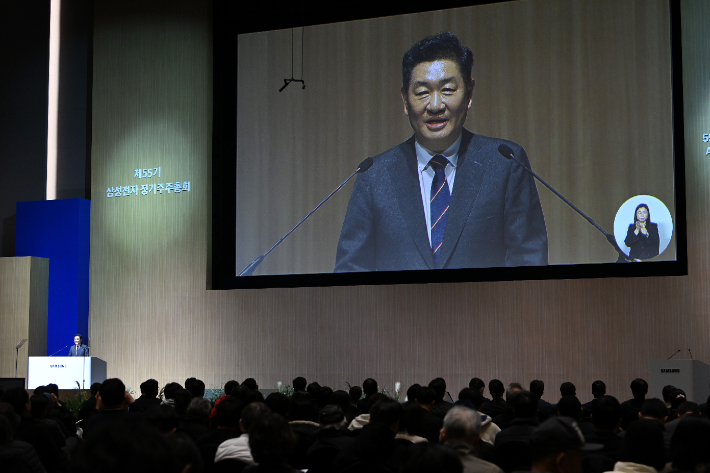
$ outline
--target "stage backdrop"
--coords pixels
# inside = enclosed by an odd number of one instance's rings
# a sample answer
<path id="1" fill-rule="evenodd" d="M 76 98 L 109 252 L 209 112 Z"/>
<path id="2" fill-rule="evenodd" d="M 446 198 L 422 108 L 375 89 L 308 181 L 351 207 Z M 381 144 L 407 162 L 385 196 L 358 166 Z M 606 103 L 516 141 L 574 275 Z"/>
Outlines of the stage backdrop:
<path id="1" fill-rule="evenodd" d="M 690 46 L 686 51 L 687 173 L 689 277 L 544 281 L 223 291 L 209 291 L 211 192 L 211 16 L 209 1 L 128 1 L 96 4 L 94 62 L 92 169 L 91 322 L 92 354 L 108 361 L 109 376 L 117 376 L 134 388 L 151 376 L 163 384 L 196 375 L 210 387 L 252 376 L 266 389 L 301 375 L 338 389 L 372 376 L 383 385 L 424 383 L 443 375 L 454 395 L 474 376 L 527 383 L 537 377 L 547 382 L 547 399 L 555 401 L 561 381 L 575 382 L 582 402 L 591 399 L 590 384 L 598 378 L 606 381 L 611 395 L 629 398 L 629 381 L 638 376 L 648 378 L 648 361 L 682 351 L 678 356 L 710 361 L 707 308 L 709 304 L 708 201 L 710 187 L 702 133 L 710 132 L 707 110 L 701 107 L 707 88 L 709 41 L 702 30 L 710 15 L 700 1 L 683 3 L 689 22 L 684 26 Z M 181 193 L 160 193 L 150 185 L 181 182 Z M 135 169 L 159 169 L 159 176 L 135 178 Z M 573 150 L 578 138 L 570 136 L 563 146 Z M 128 196 L 115 196 L 115 187 L 128 187 Z M 654 97 L 636 101 L 647 110 Z M 587 2 L 582 6 L 595 9 L 599 2 Z M 486 123 L 476 115 L 476 126 Z M 289 74 L 288 67 L 274 74 Z"/>

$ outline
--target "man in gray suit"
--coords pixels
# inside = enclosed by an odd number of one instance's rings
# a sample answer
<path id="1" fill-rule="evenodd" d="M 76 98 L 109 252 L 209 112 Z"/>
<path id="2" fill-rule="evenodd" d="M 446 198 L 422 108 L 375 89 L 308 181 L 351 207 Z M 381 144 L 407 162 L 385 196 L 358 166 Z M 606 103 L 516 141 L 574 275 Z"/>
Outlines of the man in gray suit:
<path id="1" fill-rule="evenodd" d="M 74 337 L 74 345 L 70 349 L 68 356 L 89 356 L 89 350 L 88 346 L 82 343 L 82 335 L 77 333 Z"/>
<path id="2" fill-rule="evenodd" d="M 547 233 L 542 209 L 534 180 L 517 162 L 503 158 L 497 148 L 503 144 L 511 148 L 516 159 L 529 166 L 527 155 L 521 146 L 509 141 L 474 134 L 463 128 L 471 103 L 475 82 L 471 77 L 474 54 L 451 33 L 441 33 L 418 42 L 404 55 L 402 64 L 403 84 L 401 92 L 405 111 L 415 135 L 403 143 L 375 157 L 371 168 L 358 176 L 343 225 L 336 255 L 335 272 L 437 269 L 542 265 L 548 262 Z"/>

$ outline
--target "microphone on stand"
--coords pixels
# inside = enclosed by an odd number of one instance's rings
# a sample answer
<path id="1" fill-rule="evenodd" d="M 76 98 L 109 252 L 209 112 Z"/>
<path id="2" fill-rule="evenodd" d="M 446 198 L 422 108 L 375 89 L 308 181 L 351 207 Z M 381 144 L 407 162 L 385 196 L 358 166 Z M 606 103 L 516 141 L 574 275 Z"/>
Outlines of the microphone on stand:
<path id="1" fill-rule="evenodd" d="M 612 245 L 619 255 L 616 262 L 626 262 L 628 259 L 627 255 L 619 248 L 614 235 L 607 232 L 593 220 L 544 180 L 533 171 L 515 158 L 513 150 L 508 145 L 502 144 L 498 147 L 498 152 L 505 158 L 514 161 L 561 199 L 602 233 L 608 242 Z"/>
<path id="2" fill-rule="evenodd" d="M 676 355 L 681 352 L 680 348 L 679 350 L 669 357 L 667 358 L 669 359 L 673 358 Z"/>
<path id="3" fill-rule="evenodd" d="M 692 353 L 690 349 L 690 348 L 688 350 L 690 355 L 691 361 L 693 358 Z"/>
<path id="4" fill-rule="evenodd" d="M 250 276 L 270 253 L 315 212 L 348 182 L 357 174 L 365 172 L 371 167 L 374 162 L 373 157 L 368 157 L 360 163 L 357 169 L 342 183 L 333 191 L 319 204 L 299 222 L 274 245 L 265 253 L 257 258 L 242 271 L 238 276 Z"/>
<path id="5" fill-rule="evenodd" d="M 49 357 L 53 356 L 60 351 L 66 348 L 71 346 L 72 345 L 68 345 L 66 346 L 61 348 L 52 354 L 48 356 L 51 356 Z"/>

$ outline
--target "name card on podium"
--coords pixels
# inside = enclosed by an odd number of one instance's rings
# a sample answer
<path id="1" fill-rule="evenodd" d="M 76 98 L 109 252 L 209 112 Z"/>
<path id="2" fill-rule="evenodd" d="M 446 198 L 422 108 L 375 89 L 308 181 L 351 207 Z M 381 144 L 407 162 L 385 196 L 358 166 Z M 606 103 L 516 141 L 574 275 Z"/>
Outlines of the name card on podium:
<path id="1" fill-rule="evenodd" d="M 95 382 L 101 383 L 106 380 L 106 362 L 98 357 L 29 357 L 28 376 L 28 389 L 35 389 L 36 387 L 52 383 L 57 384 L 59 389 L 72 389 L 76 388 L 87 389 Z"/>

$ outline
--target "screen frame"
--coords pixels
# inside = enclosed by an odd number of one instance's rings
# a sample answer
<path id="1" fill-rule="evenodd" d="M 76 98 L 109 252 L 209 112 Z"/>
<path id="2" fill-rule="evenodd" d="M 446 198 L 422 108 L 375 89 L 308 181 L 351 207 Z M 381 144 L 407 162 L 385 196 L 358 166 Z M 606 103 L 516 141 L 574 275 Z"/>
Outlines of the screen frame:
<path id="1" fill-rule="evenodd" d="M 257 4 L 245 7 L 229 0 L 213 0 L 213 129 L 212 152 L 212 208 L 211 245 L 207 260 L 207 288 L 216 290 L 371 285 L 416 284 L 494 281 L 636 277 L 681 276 L 688 274 L 685 186 L 685 147 L 683 105 L 680 0 L 669 0 L 670 20 L 673 144 L 675 203 L 675 221 L 676 261 L 662 261 L 645 264 L 596 263 L 526 267 L 506 267 L 348 273 L 333 273 L 236 276 L 243 268 L 236 268 L 237 76 L 237 39 L 239 34 L 422 12 L 435 10 L 431 4 L 418 1 L 391 5 L 376 3 L 346 7 L 323 2 L 308 5 L 284 3 L 268 9 L 268 15 Z M 447 7 L 454 8 L 500 2 L 456 0 Z"/>

